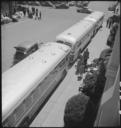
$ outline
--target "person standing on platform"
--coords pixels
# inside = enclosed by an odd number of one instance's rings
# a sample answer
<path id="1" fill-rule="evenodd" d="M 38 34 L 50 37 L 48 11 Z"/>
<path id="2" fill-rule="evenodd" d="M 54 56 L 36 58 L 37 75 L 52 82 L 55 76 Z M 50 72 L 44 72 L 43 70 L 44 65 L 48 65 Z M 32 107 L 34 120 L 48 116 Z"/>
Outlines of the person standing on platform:
<path id="1" fill-rule="evenodd" d="M 108 18 L 107 21 L 106 27 L 110 29 L 111 25 L 112 27 L 113 21 L 113 16 L 112 16 Z"/>
<path id="2" fill-rule="evenodd" d="M 85 69 L 87 68 L 87 61 L 89 58 L 89 52 L 87 48 L 84 52 L 83 57 L 84 57 L 84 61 Z"/>
<path id="3" fill-rule="evenodd" d="M 26 13 L 26 9 L 27 8 L 23 7 L 23 12 L 25 18 Z"/>
<path id="4" fill-rule="evenodd" d="M 29 8 L 27 8 L 27 15 L 29 19 Z"/>
<path id="5" fill-rule="evenodd" d="M 33 19 L 35 18 L 35 9 L 36 8 L 32 7 L 32 11 Z"/>
<path id="6" fill-rule="evenodd" d="M 32 18 L 32 9 L 30 5 L 29 8 L 29 18 Z"/>
<path id="7" fill-rule="evenodd" d="M 40 10 L 38 19 L 41 20 L 41 12 Z"/>
<path id="8" fill-rule="evenodd" d="M 110 34 L 114 36 L 115 36 L 118 28 L 118 23 L 114 22 L 114 23 L 111 28 L 110 30 Z"/>
<path id="9" fill-rule="evenodd" d="M 36 9 L 35 14 L 35 20 L 38 19 L 38 9 Z"/>

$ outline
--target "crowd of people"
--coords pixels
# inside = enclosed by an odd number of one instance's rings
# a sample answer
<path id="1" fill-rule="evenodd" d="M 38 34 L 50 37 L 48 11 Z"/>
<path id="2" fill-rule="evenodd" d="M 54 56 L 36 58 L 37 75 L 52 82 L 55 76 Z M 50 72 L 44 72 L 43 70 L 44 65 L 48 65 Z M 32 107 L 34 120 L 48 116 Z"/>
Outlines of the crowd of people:
<path id="1" fill-rule="evenodd" d="M 82 78 L 83 72 L 84 74 L 87 68 L 87 61 L 89 57 L 89 53 L 88 49 L 86 49 L 83 54 L 82 56 L 81 52 L 78 57 L 77 62 L 76 69 L 77 67 L 76 74 L 77 76 L 78 74 L 78 80 L 81 80 Z"/>
<path id="2" fill-rule="evenodd" d="M 83 86 L 79 87 L 79 93 L 76 95 L 71 97 L 67 102 L 65 107 L 64 116 L 64 127 L 93 127 L 96 117 L 99 105 L 100 100 L 103 92 L 106 79 L 105 75 L 106 69 L 103 59 L 99 57 L 96 61 L 94 58 L 94 61 L 90 64 L 84 63 L 87 65 L 85 66 L 84 67 L 84 71 L 83 73 L 81 72 L 82 75 L 84 72 L 86 75 L 84 79 L 82 79 L 83 81 Z M 86 55 L 86 63 L 89 56 L 89 54 L 88 49 L 87 49 L 81 58 L 84 58 Z M 79 68 L 82 66 L 78 66 L 75 68 Z M 92 68 L 91 69 L 89 72 L 88 69 L 88 68 Z M 96 67 L 97 67 L 96 70 L 92 70 Z M 80 73 L 80 71 L 81 70 L 77 69 L 79 73 Z M 84 64 L 82 63 L 81 63 L 82 65 Z M 78 63 L 80 63 L 79 61 Z M 87 70 L 85 70 L 86 68 Z"/>
<path id="3" fill-rule="evenodd" d="M 107 46 L 109 46 L 109 48 L 103 50 L 100 55 L 99 58 L 95 58 L 92 62 L 91 64 L 87 64 L 87 61 L 89 57 L 89 52 L 87 48 L 82 55 L 82 53 L 81 53 L 78 58 L 76 68 L 76 75 L 80 75 L 80 76 L 83 81 L 83 86 L 79 87 L 79 94 L 72 96 L 67 102 L 65 107 L 64 116 L 64 127 L 93 127 L 97 114 L 100 102 L 103 92 L 105 85 L 106 79 L 105 75 L 107 68 L 107 64 L 108 64 L 113 48 L 112 50 L 115 40 L 116 33 L 120 23 L 120 15 L 114 14 L 112 15 L 114 16 L 109 17 L 107 21 L 106 27 L 110 29 L 110 33 L 108 38 L 107 39 Z M 86 74 L 85 78 L 82 79 L 83 74 L 85 74 L 86 72 Z M 91 69 L 88 71 L 89 67 Z"/>
<path id="4" fill-rule="evenodd" d="M 36 21 L 37 19 L 40 20 L 41 18 L 41 11 L 38 9 L 34 7 L 31 7 L 27 8 L 28 17 L 31 18 L 35 19 Z"/>
<path id="5" fill-rule="evenodd" d="M 105 75 L 106 67 L 104 62 L 104 58 L 102 57 L 102 53 L 100 57 L 93 60 L 89 65 L 88 61 L 89 57 L 89 54 L 88 47 L 84 52 L 79 54 L 76 67 L 76 75 L 81 76 L 81 78 L 83 82 L 83 86 L 79 87 L 79 92 L 78 94 L 71 97 L 67 102 L 65 107 L 64 116 L 64 127 L 93 127 L 96 117 L 99 105 L 100 100 L 102 95 L 106 79 Z M 83 74 L 86 74 L 85 78 L 83 78 Z M 90 69 L 92 70 L 87 70 Z"/>
<path id="6" fill-rule="evenodd" d="M 38 9 L 34 7 L 28 6 L 30 7 L 24 7 L 20 6 L 19 5 L 18 10 L 23 12 L 24 16 L 28 16 L 28 18 L 32 18 L 36 20 L 36 19 L 40 20 L 41 18 L 41 11 Z M 16 11 L 15 9 L 14 13 L 14 15 Z"/>
<path id="7" fill-rule="evenodd" d="M 113 48 L 114 42 L 115 41 L 115 37 L 118 27 L 119 22 L 118 24 L 118 22 L 114 22 L 110 28 L 110 33 L 107 40 L 107 45 L 112 48 Z"/>
<path id="8" fill-rule="evenodd" d="M 116 11 L 114 11 L 113 15 L 107 19 L 107 22 L 106 27 L 110 29 L 110 33 L 107 40 L 107 45 L 111 48 L 113 48 L 114 43 L 115 39 L 116 31 L 117 33 L 118 26 L 120 22 L 120 14 L 116 13 L 118 12 Z M 117 10 L 117 8 L 115 9 Z"/>

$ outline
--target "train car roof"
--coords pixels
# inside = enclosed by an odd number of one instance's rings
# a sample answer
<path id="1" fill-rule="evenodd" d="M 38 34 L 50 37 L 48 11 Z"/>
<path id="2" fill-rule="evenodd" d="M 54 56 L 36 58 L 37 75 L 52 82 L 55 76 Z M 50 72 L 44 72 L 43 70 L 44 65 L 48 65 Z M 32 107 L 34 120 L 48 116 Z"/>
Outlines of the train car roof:
<path id="1" fill-rule="evenodd" d="M 90 20 L 95 22 L 101 18 L 104 14 L 103 12 L 96 11 L 92 13 L 91 14 L 84 18 L 84 20 Z"/>
<path id="2" fill-rule="evenodd" d="M 83 20 L 79 22 L 74 25 L 65 31 L 60 34 L 56 37 L 56 41 L 64 40 L 62 41 L 66 42 L 71 42 L 71 43 L 73 46 L 76 42 L 77 41 L 88 31 L 91 29 L 94 24 L 92 21 Z"/>
<path id="3" fill-rule="evenodd" d="M 25 50 L 30 48 L 39 42 L 35 41 L 25 41 L 23 42 L 22 42 L 15 46 L 15 48 L 21 48 L 25 49 Z"/>
<path id="4" fill-rule="evenodd" d="M 53 42 L 49 42 L 47 43 L 42 45 L 41 48 L 23 60 L 2 74 L 2 118 L 5 118 L 7 113 L 7 116 L 11 110 L 12 112 L 13 110 L 13 108 L 23 101 L 23 97 L 29 95 L 29 90 L 31 90 L 37 86 L 37 84 L 41 82 L 41 80 L 45 78 L 47 74 L 51 72 L 64 56 L 70 51 L 70 47 L 62 44 L 58 44 Z"/>

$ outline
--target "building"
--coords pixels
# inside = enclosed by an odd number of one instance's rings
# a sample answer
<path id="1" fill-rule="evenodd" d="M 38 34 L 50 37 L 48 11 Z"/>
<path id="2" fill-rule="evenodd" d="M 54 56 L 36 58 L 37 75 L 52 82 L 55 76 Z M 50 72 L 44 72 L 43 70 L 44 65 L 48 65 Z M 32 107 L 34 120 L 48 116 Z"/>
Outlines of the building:
<path id="1" fill-rule="evenodd" d="M 101 100 L 100 106 L 98 111 L 97 118 L 95 122 L 95 126 L 98 127 L 107 127 L 120 126 L 120 116 L 119 112 L 120 108 L 119 91 L 120 84 L 119 86 L 120 80 L 120 26 L 119 24 L 118 30 L 116 34 L 115 40 L 112 53 L 107 67 L 106 76 L 106 82 L 103 94 Z"/>
<path id="2" fill-rule="evenodd" d="M 7 16 L 11 17 L 12 14 L 14 10 L 15 7 L 16 9 L 17 1 L 2 1 L 1 4 L 1 14 L 5 15 L 3 16 Z"/>

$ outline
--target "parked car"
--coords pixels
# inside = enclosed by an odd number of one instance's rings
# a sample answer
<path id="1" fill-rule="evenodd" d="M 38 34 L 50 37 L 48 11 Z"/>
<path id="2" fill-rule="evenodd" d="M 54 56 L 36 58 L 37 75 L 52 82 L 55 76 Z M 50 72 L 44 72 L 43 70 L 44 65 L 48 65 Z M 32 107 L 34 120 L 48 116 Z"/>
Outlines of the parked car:
<path id="1" fill-rule="evenodd" d="M 69 4 L 69 6 L 74 6 L 75 5 L 75 1 L 71 1 L 67 4 Z"/>
<path id="2" fill-rule="evenodd" d="M 88 6 L 89 2 L 90 1 L 83 1 L 83 5 L 84 7 Z"/>
<path id="3" fill-rule="evenodd" d="M 37 43 L 39 42 L 30 41 L 27 41 L 23 42 L 14 47 L 16 50 L 16 52 L 14 56 L 13 65 L 17 64 L 17 63 L 25 58 L 34 52 L 39 49 L 40 45 L 44 44 L 42 43 L 44 42 L 41 42 Z"/>
<path id="4" fill-rule="evenodd" d="M 12 14 L 12 21 L 14 22 L 18 22 L 19 20 L 19 19 L 18 15 L 14 14 L 13 16 Z"/>
<path id="5" fill-rule="evenodd" d="M 42 6 L 53 7 L 54 6 L 52 2 L 50 1 L 40 1 L 40 5 Z"/>
<path id="6" fill-rule="evenodd" d="M 83 7 L 82 1 L 78 1 L 77 3 L 76 1 L 76 7 Z"/>
<path id="7" fill-rule="evenodd" d="M 77 12 L 90 14 L 91 12 L 92 14 L 92 10 L 87 8 L 88 7 L 84 7 L 82 8 L 77 8 Z"/>
<path id="8" fill-rule="evenodd" d="M 28 4 L 27 1 L 17 1 L 19 5 L 20 4 L 24 5 Z"/>
<path id="9" fill-rule="evenodd" d="M 40 2 L 36 1 L 28 1 L 28 4 L 31 5 L 36 6 L 40 6 L 41 5 Z"/>
<path id="10" fill-rule="evenodd" d="M 76 4 L 77 7 L 87 7 L 89 3 L 89 1 L 78 1 Z"/>
<path id="11" fill-rule="evenodd" d="M 23 11 L 17 11 L 15 14 L 19 19 L 24 17 Z"/>
<path id="12" fill-rule="evenodd" d="M 68 9 L 69 7 L 69 5 L 64 3 L 59 3 L 61 4 L 55 4 L 55 8 L 58 9 Z"/>
<path id="13" fill-rule="evenodd" d="M 1 15 L 1 24 L 6 24 L 12 22 L 12 19 L 6 16 Z"/>

